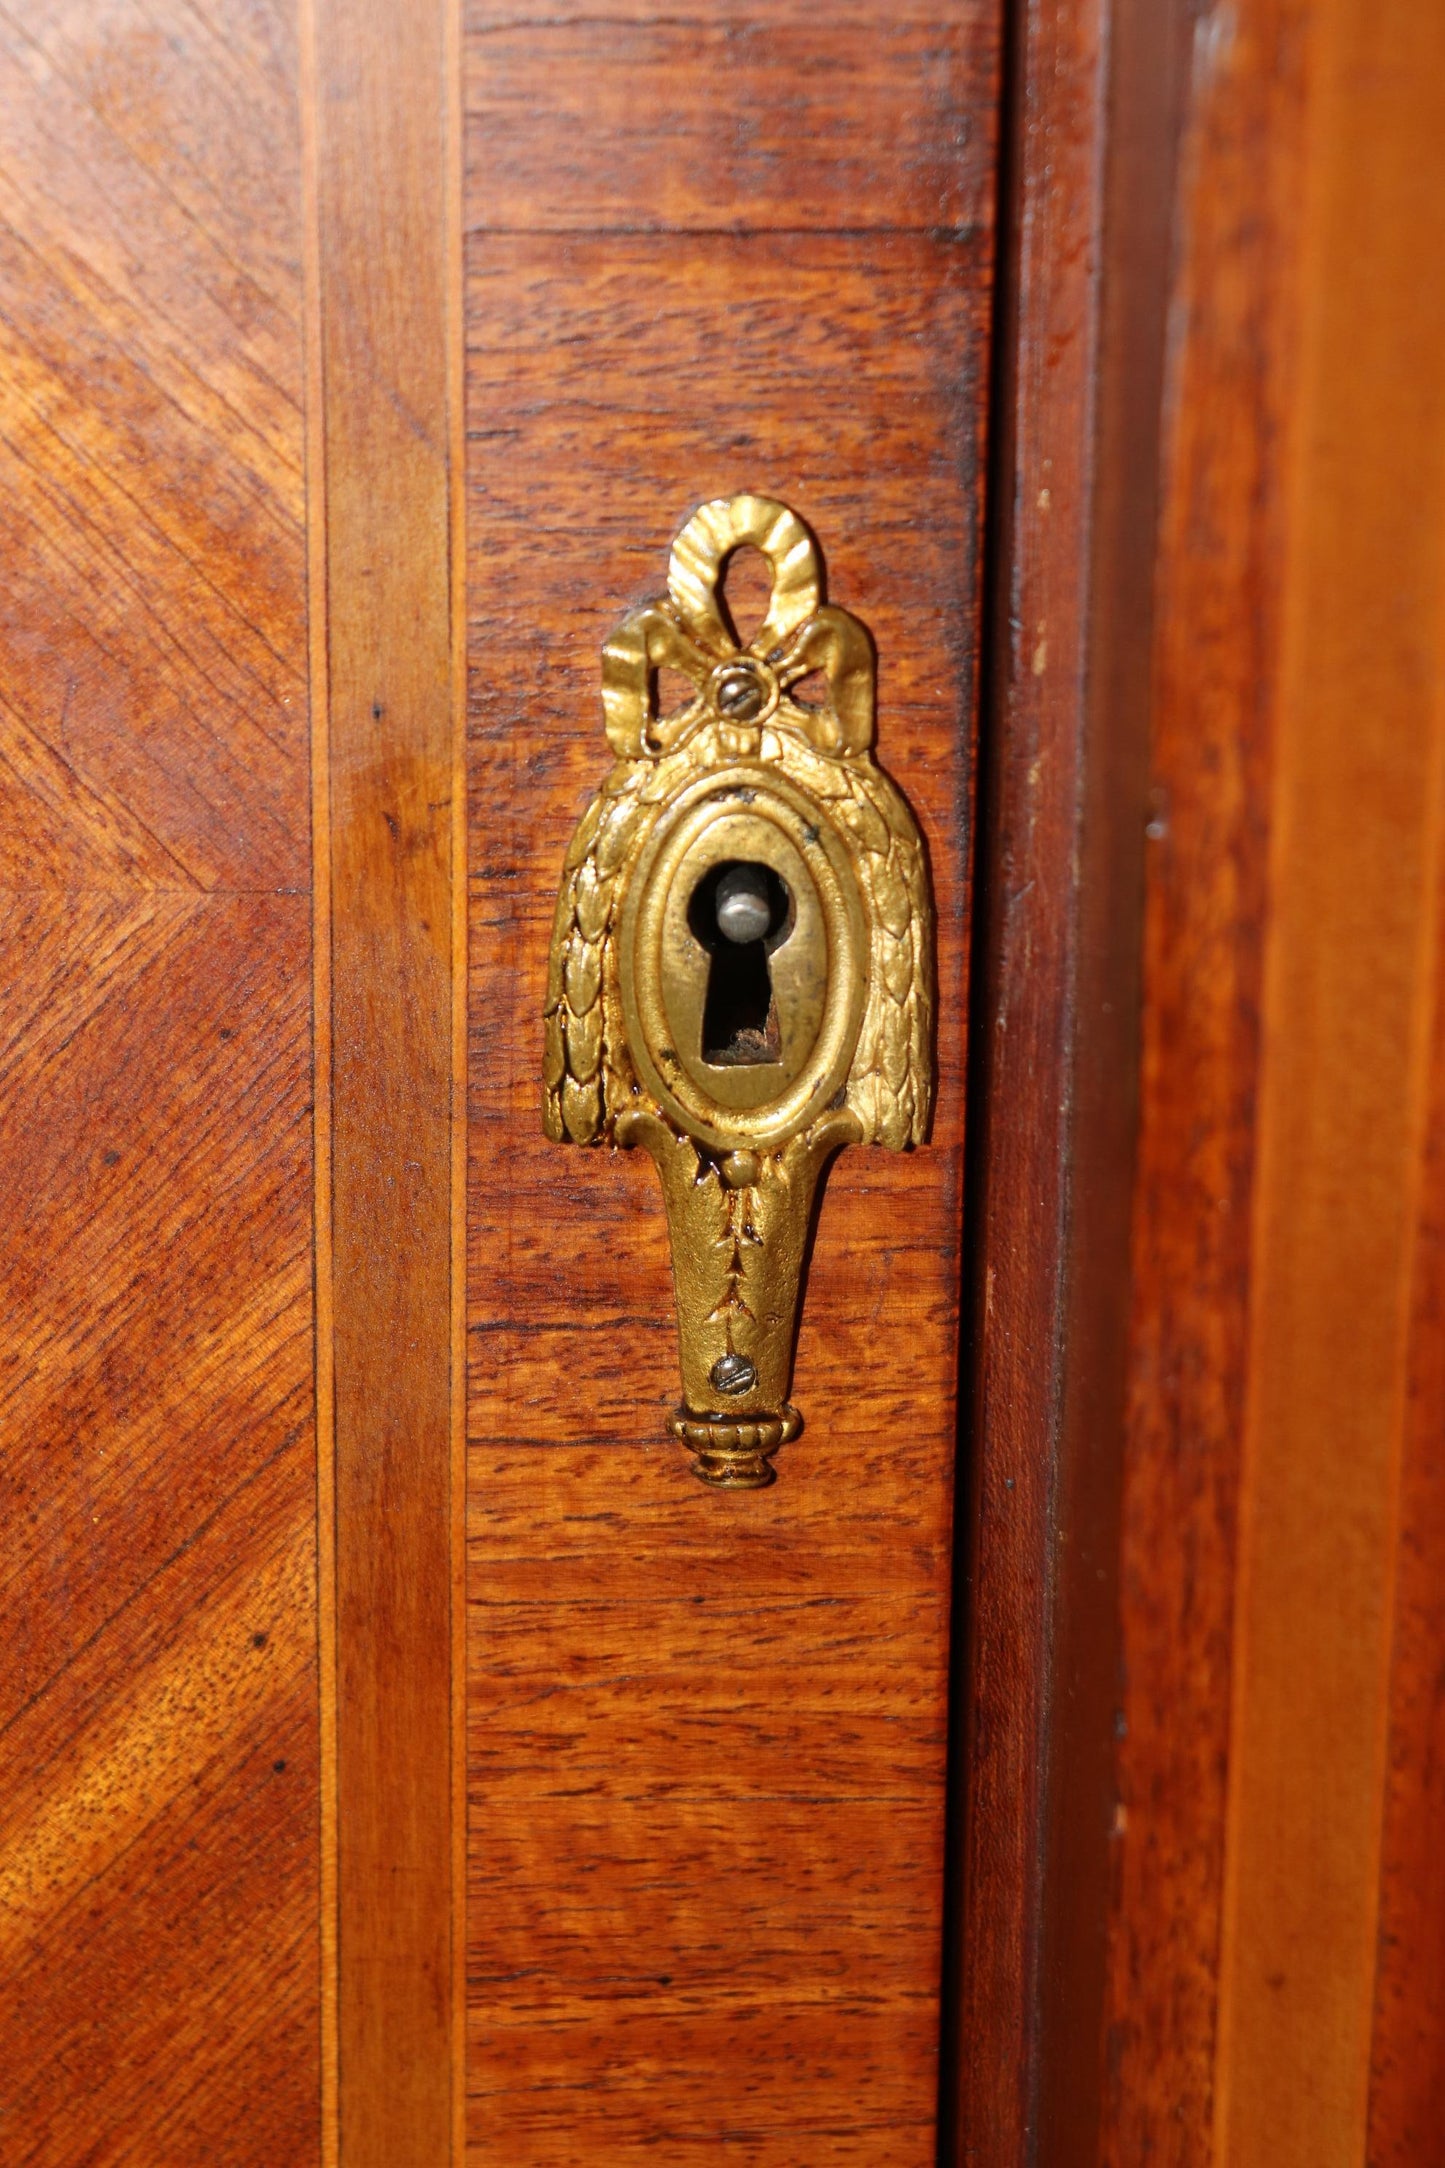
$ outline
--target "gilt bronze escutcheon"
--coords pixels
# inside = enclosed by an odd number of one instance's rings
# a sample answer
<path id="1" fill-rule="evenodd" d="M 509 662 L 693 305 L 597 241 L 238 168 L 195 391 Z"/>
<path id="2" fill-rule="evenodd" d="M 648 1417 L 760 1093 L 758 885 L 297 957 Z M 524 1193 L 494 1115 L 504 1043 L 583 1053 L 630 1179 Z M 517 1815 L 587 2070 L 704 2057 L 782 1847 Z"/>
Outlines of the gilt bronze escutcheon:
<path id="1" fill-rule="evenodd" d="M 602 650 L 604 722 L 616 763 L 574 834 L 562 876 L 550 960 L 545 1026 L 544 1129 L 556 1141 L 647 1147 L 661 1173 L 673 1258 L 684 1400 L 670 1423 L 707 1482 L 754 1488 L 773 1480 L 772 1454 L 802 1428 L 788 1395 L 807 1238 L 820 1171 L 840 1145 L 876 1142 L 898 1151 L 923 1140 L 932 1100 L 933 923 L 921 838 L 905 800 L 874 760 L 875 662 L 871 639 L 858 619 L 824 601 L 818 549 L 803 522 L 778 500 L 748 494 L 703 505 L 674 541 L 666 596 L 629 614 Z M 768 613 L 746 646 L 735 638 L 720 591 L 728 556 L 745 545 L 758 549 L 773 573 Z M 656 712 L 661 671 L 681 673 L 692 694 L 674 713 Z"/>

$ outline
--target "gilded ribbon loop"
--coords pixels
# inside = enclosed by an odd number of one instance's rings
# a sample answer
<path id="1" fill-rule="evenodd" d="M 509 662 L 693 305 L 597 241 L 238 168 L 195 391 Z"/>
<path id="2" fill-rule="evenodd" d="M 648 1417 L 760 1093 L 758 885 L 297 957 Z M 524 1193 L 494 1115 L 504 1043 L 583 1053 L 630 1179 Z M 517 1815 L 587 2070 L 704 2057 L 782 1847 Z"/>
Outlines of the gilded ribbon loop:
<path id="1" fill-rule="evenodd" d="M 702 692 L 714 664 L 666 603 L 650 603 L 627 616 L 602 649 L 602 691 L 605 731 L 618 758 L 633 759 L 670 752 L 703 718 Z M 687 676 L 698 687 L 698 698 L 671 717 L 654 717 L 651 711 L 655 675 L 666 667 Z"/>
<path id="2" fill-rule="evenodd" d="M 798 516 L 777 500 L 752 494 L 705 503 L 691 518 L 672 547 L 667 596 L 630 613 L 603 647 L 602 686 L 605 727 L 612 749 L 621 759 L 658 758 L 678 748 L 709 721 L 736 722 L 735 713 L 718 704 L 728 661 L 746 657 L 760 666 L 760 681 L 771 687 L 767 712 L 772 725 L 793 731 L 823 753 L 850 754 L 866 751 L 873 740 L 876 666 L 871 638 L 859 620 L 822 600 L 822 574 L 816 544 Z M 724 613 L 720 591 L 724 568 L 733 551 L 748 546 L 758 549 L 772 570 L 771 600 L 761 627 L 745 647 L 735 639 Z M 665 669 L 682 674 L 694 688 L 693 699 L 667 715 L 653 713 L 658 674 Z M 821 673 L 827 696 L 817 704 L 789 698 L 791 688 L 813 673 Z"/>

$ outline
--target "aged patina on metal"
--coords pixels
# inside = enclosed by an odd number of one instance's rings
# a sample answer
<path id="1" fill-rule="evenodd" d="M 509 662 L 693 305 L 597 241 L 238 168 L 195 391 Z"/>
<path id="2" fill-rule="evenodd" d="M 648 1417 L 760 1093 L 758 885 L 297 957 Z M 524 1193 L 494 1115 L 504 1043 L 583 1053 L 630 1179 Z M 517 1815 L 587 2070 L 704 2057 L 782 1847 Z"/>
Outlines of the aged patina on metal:
<path id="1" fill-rule="evenodd" d="M 683 1402 L 670 1423 L 706 1482 L 754 1488 L 773 1480 L 771 1456 L 802 1427 L 788 1399 L 806 1245 L 819 1173 L 840 1145 L 873 1142 L 899 1151 L 924 1139 L 932 1099 L 933 923 L 921 837 L 903 797 L 874 761 L 875 665 L 871 638 L 857 618 L 823 600 L 819 552 L 803 521 L 776 499 L 747 494 L 704 504 L 675 539 L 665 596 L 629 614 L 603 649 L 604 725 L 617 762 L 577 828 L 564 865 L 551 951 L 545 1023 L 544 1128 L 554 1140 L 647 1147 L 659 1169 L 666 1203 L 677 1301 Z M 735 637 L 720 594 L 726 559 L 744 545 L 760 550 L 773 575 L 765 621 L 745 647 Z M 685 675 L 693 696 L 672 714 L 655 712 L 659 671 Z M 824 691 L 817 704 L 792 696 L 816 672 Z"/>

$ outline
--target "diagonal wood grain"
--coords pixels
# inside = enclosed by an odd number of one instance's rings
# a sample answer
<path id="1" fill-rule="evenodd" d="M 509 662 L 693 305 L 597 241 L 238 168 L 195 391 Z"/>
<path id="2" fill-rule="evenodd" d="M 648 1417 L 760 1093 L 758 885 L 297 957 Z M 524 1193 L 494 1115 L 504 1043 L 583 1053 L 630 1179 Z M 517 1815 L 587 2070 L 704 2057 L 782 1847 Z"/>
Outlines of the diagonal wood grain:
<path id="1" fill-rule="evenodd" d="M 39 1 L 0 9 L 0 560 L 8 597 L 0 634 L 0 1068 L 7 1117 L 0 1131 L 0 1515 L 0 2156 L 8 2165 L 287 2168 L 317 2159 L 317 1718 L 311 1297 L 310 926 L 303 532 L 298 128 L 291 10 L 260 0 L 220 13 L 187 0 Z"/>
<path id="2" fill-rule="evenodd" d="M 302 584 L 299 280 L 294 109 L 257 77 L 219 83 L 187 65 L 170 87 L 186 112 L 244 95 L 252 134 L 273 144 L 267 188 L 292 183 L 292 259 L 282 270 L 262 250 L 252 271 L 176 195 L 166 166 L 187 163 L 171 132 L 163 81 L 149 75 L 148 110 L 129 112 L 130 143 L 97 110 L 84 85 L 119 42 L 114 10 L 98 24 L 103 52 L 91 54 L 87 17 L 77 12 L 68 42 L 51 26 L 48 52 L 37 41 L 45 10 L 0 25 L 0 531 L 9 602 L 0 631 L 0 684 L 22 719 L 93 792 L 113 792 L 177 862 L 179 880 L 198 887 L 305 885 L 308 862 Z M 228 186 L 223 136 L 216 147 L 215 188 Z"/>

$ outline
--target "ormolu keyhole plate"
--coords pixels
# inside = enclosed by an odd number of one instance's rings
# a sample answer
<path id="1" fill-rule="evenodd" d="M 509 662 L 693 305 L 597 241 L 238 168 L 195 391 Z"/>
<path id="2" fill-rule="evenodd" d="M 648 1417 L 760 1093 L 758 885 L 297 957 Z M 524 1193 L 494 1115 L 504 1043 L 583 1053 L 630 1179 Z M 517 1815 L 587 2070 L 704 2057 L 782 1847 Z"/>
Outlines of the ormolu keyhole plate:
<path id="1" fill-rule="evenodd" d="M 801 520 L 777 500 L 747 494 L 702 505 L 674 542 L 666 596 L 627 615 L 603 647 L 602 706 L 615 763 L 574 834 L 563 871 L 548 974 L 543 1125 L 559 1141 L 646 1147 L 661 1176 L 672 1247 L 684 1402 L 671 1422 L 709 1484 L 746 1489 L 772 1481 L 771 1456 L 802 1424 L 787 1398 L 812 1206 L 826 1160 L 848 1142 L 903 1149 L 924 1139 L 932 1096 L 932 915 L 922 842 L 905 800 L 872 758 L 875 678 L 872 642 L 858 619 L 824 600 L 818 549 Z M 744 1036 L 711 1048 L 706 1039 L 712 970 L 726 969 L 692 911 L 702 883 L 725 864 L 758 867 L 786 893 L 788 918 L 755 966 Z M 774 574 L 768 614 L 745 648 L 735 639 L 718 597 L 727 556 L 743 545 L 758 548 Z M 691 682 L 684 705 L 659 714 L 656 689 L 669 671 Z M 803 704 L 791 689 L 821 673 L 827 698 Z"/>
<path id="2" fill-rule="evenodd" d="M 861 1024 L 866 996 L 867 929 L 862 896 L 842 837 L 822 810 L 764 763 L 734 763 L 715 775 L 689 779 L 664 806 L 629 877 L 619 923 L 618 956 L 623 1014 L 639 1078 L 662 1112 L 690 1135 L 719 1152 L 775 1147 L 805 1128 L 827 1105 L 847 1077 Z M 712 1065 L 704 1059 L 703 1022 L 710 960 L 687 923 L 691 895 L 713 867 L 730 860 L 751 860 L 772 867 L 793 899 L 794 924 L 769 961 L 781 1043 L 779 1061 L 755 1066 Z"/>

